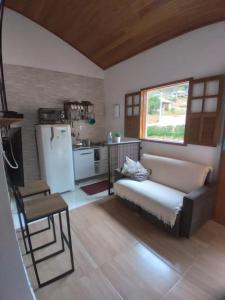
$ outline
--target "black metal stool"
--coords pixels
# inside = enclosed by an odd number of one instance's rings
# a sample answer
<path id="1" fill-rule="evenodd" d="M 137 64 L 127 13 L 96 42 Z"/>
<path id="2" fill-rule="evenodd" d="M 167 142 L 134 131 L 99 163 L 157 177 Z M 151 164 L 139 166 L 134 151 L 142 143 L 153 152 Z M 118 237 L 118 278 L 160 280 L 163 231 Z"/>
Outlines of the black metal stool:
<path id="1" fill-rule="evenodd" d="M 24 219 L 25 225 L 26 236 L 27 238 L 33 265 L 39 288 L 43 287 L 73 272 L 74 272 L 74 266 L 72 245 L 69 216 L 68 206 L 61 196 L 57 193 L 46 196 L 36 199 L 36 201 L 28 201 L 24 202 L 17 188 L 15 188 L 14 191 L 15 197 Z M 34 249 L 33 248 L 31 240 L 31 235 L 29 227 L 29 223 L 49 217 L 54 219 L 54 215 L 59 214 L 59 227 L 60 231 L 62 248 L 55 252 L 40 259 L 35 260 L 34 252 L 42 248 L 47 246 L 46 244 L 41 246 Z M 37 268 L 37 264 L 43 261 L 51 258 L 65 251 L 65 243 L 68 247 L 70 252 L 71 268 L 67 271 L 51 279 L 41 283 L 38 272 Z M 67 227 L 68 235 L 68 239 L 63 231 L 62 222 L 62 217 L 61 215 L 64 211 L 66 214 Z"/>
<path id="2" fill-rule="evenodd" d="M 20 195 L 23 199 L 34 196 L 39 194 L 50 195 L 50 188 L 47 183 L 43 180 L 38 180 L 27 183 L 24 187 L 18 187 L 18 191 Z M 51 224 L 52 222 L 53 229 L 53 233 L 54 237 L 53 241 L 44 245 L 44 247 L 48 246 L 56 242 L 56 236 L 55 229 L 54 218 L 50 217 L 46 220 L 48 220 L 48 226 L 40 230 L 30 233 L 30 235 L 33 235 L 38 234 L 46 230 L 52 229 L 51 228 Z M 22 221 L 21 215 L 22 213 L 17 201 L 16 202 L 18 215 L 23 241 L 26 254 L 31 253 L 28 249 L 26 240 L 27 236 L 26 236 L 24 227 Z M 32 250 L 35 251 L 40 249 L 40 247 L 39 247 L 35 249 Z M 36 199 L 32 199 L 32 201 L 36 201 Z"/>

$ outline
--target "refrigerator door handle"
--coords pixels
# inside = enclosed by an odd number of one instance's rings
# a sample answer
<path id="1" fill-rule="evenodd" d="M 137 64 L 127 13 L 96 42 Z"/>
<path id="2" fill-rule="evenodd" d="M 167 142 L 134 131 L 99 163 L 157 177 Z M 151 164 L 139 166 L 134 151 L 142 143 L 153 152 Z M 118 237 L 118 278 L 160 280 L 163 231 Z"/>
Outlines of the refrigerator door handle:
<path id="1" fill-rule="evenodd" d="M 55 128 L 51 127 L 51 135 L 50 142 L 52 142 L 54 138 L 54 129 Z"/>

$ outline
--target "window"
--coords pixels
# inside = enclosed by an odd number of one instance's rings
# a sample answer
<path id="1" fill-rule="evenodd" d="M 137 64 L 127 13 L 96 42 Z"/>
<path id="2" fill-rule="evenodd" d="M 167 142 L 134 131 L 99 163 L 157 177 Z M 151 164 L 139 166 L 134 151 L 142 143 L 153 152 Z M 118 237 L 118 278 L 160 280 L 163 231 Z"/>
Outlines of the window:
<path id="1" fill-rule="evenodd" d="M 192 144 L 208 146 L 217 146 L 219 140 L 221 128 L 221 110 L 223 98 L 224 88 L 224 75 L 218 75 L 214 76 L 206 77 L 192 80 L 190 87 L 188 111 L 187 116 L 187 132 L 186 136 L 188 144 Z"/>
<path id="2" fill-rule="evenodd" d="M 139 138 L 148 141 L 177 144 L 183 145 L 186 144 L 200 145 L 213 147 L 218 146 L 221 129 L 221 110 L 224 92 L 224 75 L 215 75 L 210 77 L 198 78 L 190 78 L 164 84 L 157 86 L 145 88 L 125 95 L 125 137 Z"/>
<path id="3" fill-rule="evenodd" d="M 178 143 L 183 144 L 185 141 L 185 137 L 186 119 L 188 103 L 189 81 L 181 81 L 183 82 L 178 82 L 164 85 L 144 90 L 145 94 L 145 103 L 143 111 L 144 126 L 143 131 L 144 139 L 147 139 L 155 141 L 166 142 Z"/>
<path id="4" fill-rule="evenodd" d="M 140 92 L 138 91 L 136 92 L 130 93 L 125 95 L 125 136 L 128 137 L 139 138 L 140 126 Z"/>

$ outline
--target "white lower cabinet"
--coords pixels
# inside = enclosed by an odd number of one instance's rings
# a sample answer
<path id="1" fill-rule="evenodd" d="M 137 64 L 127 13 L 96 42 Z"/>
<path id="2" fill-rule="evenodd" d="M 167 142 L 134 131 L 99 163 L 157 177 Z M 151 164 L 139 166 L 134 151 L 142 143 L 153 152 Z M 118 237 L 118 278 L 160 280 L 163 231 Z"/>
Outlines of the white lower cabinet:
<path id="1" fill-rule="evenodd" d="M 88 149 L 86 150 L 79 150 L 73 151 L 74 165 L 74 170 L 75 180 L 79 180 L 94 176 L 95 174 L 94 155 L 94 149 Z"/>
<path id="2" fill-rule="evenodd" d="M 79 180 L 87 178 L 94 176 L 106 174 L 108 170 L 107 147 L 98 147 L 96 148 L 95 148 L 76 150 L 73 151 L 74 169 L 74 176 L 75 180 Z"/>

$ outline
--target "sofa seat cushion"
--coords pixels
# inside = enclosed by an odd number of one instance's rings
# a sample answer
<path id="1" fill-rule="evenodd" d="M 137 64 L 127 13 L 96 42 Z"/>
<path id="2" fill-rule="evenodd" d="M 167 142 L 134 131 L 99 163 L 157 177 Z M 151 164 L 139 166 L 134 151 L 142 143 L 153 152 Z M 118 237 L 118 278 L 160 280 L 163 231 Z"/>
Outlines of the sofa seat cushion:
<path id="1" fill-rule="evenodd" d="M 114 183 L 114 193 L 122 198 L 126 199 L 134 203 L 164 222 L 172 227 L 174 226 L 178 212 L 181 210 L 183 203 L 183 198 L 186 194 L 182 192 L 167 186 L 148 180 L 142 182 L 138 182 L 133 180 L 127 179 L 122 179 Z"/>

